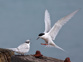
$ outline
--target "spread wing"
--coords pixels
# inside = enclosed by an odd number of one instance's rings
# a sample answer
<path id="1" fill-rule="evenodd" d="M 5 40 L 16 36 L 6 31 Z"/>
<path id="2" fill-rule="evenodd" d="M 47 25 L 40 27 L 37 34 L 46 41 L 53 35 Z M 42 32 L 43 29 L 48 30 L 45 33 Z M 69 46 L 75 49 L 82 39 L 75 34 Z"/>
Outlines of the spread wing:
<path id="1" fill-rule="evenodd" d="M 44 19 L 45 23 L 45 31 L 44 32 L 46 33 L 50 31 L 51 27 L 50 16 L 48 10 L 45 10 L 45 21 Z"/>
<path id="2" fill-rule="evenodd" d="M 57 21 L 49 32 L 48 31 L 49 34 L 52 38 L 53 41 L 56 37 L 59 31 L 64 24 L 68 21 L 70 20 L 68 19 L 70 19 L 80 10 L 77 10 L 72 13 L 64 17 Z"/>

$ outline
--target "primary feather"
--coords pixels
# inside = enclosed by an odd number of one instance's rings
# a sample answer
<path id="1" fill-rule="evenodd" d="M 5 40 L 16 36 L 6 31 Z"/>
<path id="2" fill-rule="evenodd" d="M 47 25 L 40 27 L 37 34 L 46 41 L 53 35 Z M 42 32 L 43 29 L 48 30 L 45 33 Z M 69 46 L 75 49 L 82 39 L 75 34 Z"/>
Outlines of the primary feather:
<path id="1" fill-rule="evenodd" d="M 49 32 L 49 31 L 51 28 L 51 24 L 49 12 L 46 10 L 45 13 L 45 21 L 44 19 L 45 23 L 45 32 L 44 30 L 45 33 Z"/>
<path id="2" fill-rule="evenodd" d="M 57 21 L 49 32 L 50 37 L 51 35 L 52 40 L 56 40 L 55 39 L 58 33 L 62 26 L 74 16 L 79 10 L 77 10 L 72 13 L 64 17 Z"/>

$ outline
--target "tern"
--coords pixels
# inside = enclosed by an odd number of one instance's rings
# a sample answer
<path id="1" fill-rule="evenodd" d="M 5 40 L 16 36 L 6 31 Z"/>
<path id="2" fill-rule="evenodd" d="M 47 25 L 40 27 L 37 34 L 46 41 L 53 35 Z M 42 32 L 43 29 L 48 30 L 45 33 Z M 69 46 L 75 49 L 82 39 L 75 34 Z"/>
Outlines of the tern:
<path id="1" fill-rule="evenodd" d="M 6 48 L 20 54 L 23 55 L 28 52 L 29 52 L 30 48 L 30 40 L 26 40 L 25 43 L 24 43 L 20 45 L 16 48 Z"/>
<path id="2" fill-rule="evenodd" d="M 43 45 L 50 46 L 48 45 L 53 46 L 64 51 L 66 51 L 60 47 L 53 42 L 53 39 L 54 41 L 58 33 L 64 24 L 70 20 L 79 10 L 80 9 L 77 10 L 62 18 L 56 22 L 52 28 L 51 27 L 50 15 L 48 11 L 49 10 L 45 10 L 45 17 L 44 21 L 45 23 L 45 31 L 44 32 L 39 34 L 37 39 L 41 38 L 41 39 L 45 40 L 45 44 L 43 43 L 40 44 Z"/>

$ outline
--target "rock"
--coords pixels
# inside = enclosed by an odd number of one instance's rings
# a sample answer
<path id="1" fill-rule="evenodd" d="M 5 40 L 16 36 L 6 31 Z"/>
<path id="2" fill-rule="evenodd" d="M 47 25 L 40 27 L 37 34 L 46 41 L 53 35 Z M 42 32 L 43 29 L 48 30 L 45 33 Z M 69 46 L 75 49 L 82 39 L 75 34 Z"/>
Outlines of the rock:
<path id="1" fill-rule="evenodd" d="M 4 49 L 0 48 L 0 62 L 71 62 L 69 57 L 68 57 L 64 60 L 62 60 L 50 57 L 45 57 L 47 56 L 42 55 L 40 51 L 35 51 L 37 52 L 33 55 L 14 55 L 14 52 L 10 50 L 6 49 Z"/>
<path id="2" fill-rule="evenodd" d="M 14 52 L 7 49 L 0 48 L 0 62 L 11 62 L 11 56 L 15 55 L 14 54 Z"/>
<path id="3" fill-rule="evenodd" d="M 65 61 L 54 58 L 43 56 L 39 58 L 37 58 L 32 55 L 23 55 L 25 56 L 19 55 L 14 55 L 16 56 L 12 56 L 11 61 L 12 62 L 63 62 Z"/>
<path id="4" fill-rule="evenodd" d="M 25 56 L 21 55 L 17 55 L 13 56 L 12 55 L 11 62 L 64 62 L 64 60 L 62 60 L 50 57 L 43 56 L 40 51 L 35 51 L 37 52 L 33 55 L 23 55 Z"/>

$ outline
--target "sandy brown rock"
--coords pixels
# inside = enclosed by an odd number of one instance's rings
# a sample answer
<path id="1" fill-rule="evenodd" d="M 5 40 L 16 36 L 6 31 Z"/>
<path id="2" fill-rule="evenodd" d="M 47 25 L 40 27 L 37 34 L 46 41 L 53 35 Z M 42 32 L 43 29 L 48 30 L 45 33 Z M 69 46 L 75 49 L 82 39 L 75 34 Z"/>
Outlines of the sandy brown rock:
<path id="1" fill-rule="evenodd" d="M 14 54 L 14 52 L 6 49 L 0 48 L 0 62 L 11 62 L 11 56 L 15 55 Z"/>

